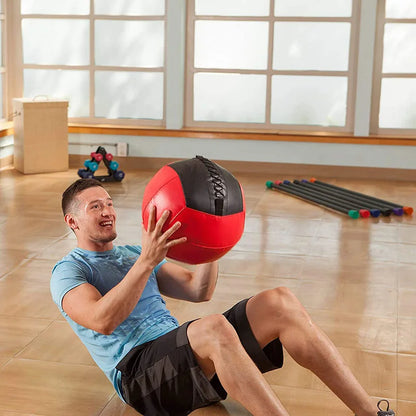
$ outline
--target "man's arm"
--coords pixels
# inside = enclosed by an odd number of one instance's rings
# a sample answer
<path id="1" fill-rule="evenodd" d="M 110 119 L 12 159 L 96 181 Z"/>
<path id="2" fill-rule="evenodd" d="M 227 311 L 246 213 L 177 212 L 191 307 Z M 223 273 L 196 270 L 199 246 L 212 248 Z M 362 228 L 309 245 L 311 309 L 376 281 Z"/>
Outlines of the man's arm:
<path id="1" fill-rule="evenodd" d="M 139 258 L 120 283 L 113 288 L 103 296 L 99 292 L 95 287 L 87 283 L 81 285 L 67 292 L 62 301 L 62 307 L 71 319 L 83 326 L 107 335 L 112 333 L 116 327 L 128 317 L 140 298 L 151 272 L 164 258 L 169 248 L 183 242 L 187 239 L 167 240 L 180 226 L 180 222 L 176 223 L 163 234 L 162 228 L 170 212 L 165 212 L 157 223 L 155 223 L 154 207 L 153 212 L 149 217 L 148 231 L 143 230 L 143 241 L 142 252 Z"/>
<path id="2" fill-rule="evenodd" d="M 211 299 L 216 286 L 218 275 L 218 262 L 214 262 L 197 265 L 193 272 L 173 263 L 166 263 L 161 266 L 157 273 L 157 280 L 161 293 L 167 296 L 194 302 L 203 302 Z"/>

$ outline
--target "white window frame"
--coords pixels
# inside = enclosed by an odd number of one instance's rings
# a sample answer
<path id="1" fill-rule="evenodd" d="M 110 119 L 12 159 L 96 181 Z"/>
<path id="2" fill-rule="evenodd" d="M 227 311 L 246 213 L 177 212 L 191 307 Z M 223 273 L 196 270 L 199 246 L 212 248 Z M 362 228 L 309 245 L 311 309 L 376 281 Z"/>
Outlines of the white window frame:
<path id="1" fill-rule="evenodd" d="M 351 17 L 329 17 L 274 17 L 275 0 L 270 0 L 270 11 L 269 16 L 261 17 L 204 16 L 195 16 L 195 0 L 189 0 L 188 4 L 187 35 L 186 81 L 185 98 L 186 107 L 185 114 L 185 127 L 194 128 L 235 129 L 281 131 L 307 131 L 314 132 L 318 131 L 327 132 L 353 133 L 354 127 L 354 114 L 356 90 L 356 75 L 358 48 L 360 12 L 360 1 L 352 0 L 352 10 Z M 285 124 L 271 124 L 271 93 L 272 77 L 275 75 L 329 76 L 344 76 L 348 78 L 347 109 L 345 126 L 328 126 Z M 273 54 L 274 22 L 347 22 L 351 23 L 349 58 L 348 71 L 312 71 L 290 70 L 273 70 L 272 66 Z M 194 68 L 194 47 L 195 25 L 196 20 L 246 21 L 258 21 L 269 22 L 269 48 L 267 69 L 261 70 Z M 193 97 L 193 86 L 195 74 L 201 72 L 222 73 L 258 74 L 267 75 L 266 106 L 266 121 L 262 123 L 239 123 L 208 121 L 195 121 L 193 117 L 194 102 Z"/>
<path id="2" fill-rule="evenodd" d="M 386 18 L 385 14 L 386 0 L 378 0 L 377 17 L 377 23 L 375 49 L 374 71 L 373 78 L 372 110 L 371 113 L 371 125 L 370 130 L 372 134 L 380 135 L 409 136 L 414 136 L 416 133 L 416 129 L 396 128 L 381 128 L 379 125 L 379 119 L 381 95 L 381 88 L 382 80 L 386 78 L 409 78 L 416 79 L 416 73 L 382 73 L 383 59 L 384 32 L 385 24 L 392 23 L 412 23 L 416 24 L 416 18 L 411 18 L 407 19 L 401 18 Z"/>
<path id="3" fill-rule="evenodd" d="M 94 15 L 94 0 L 90 0 L 90 13 L 85 15 L 71 15 L 21 14 L 20 0 L 7 0 L 13 11 L 14 16 L 17 16 L 17 21 L 14 44 L 19 45 L 15 53 L 20 53 L 20 57 L 15 57 L 14 64 L 16 70 L 18 87 L 14 88 L 16 92 L 21 92 L 17 96 L 23 95 L 23 71 L 26 69 L 50 69 L 54 70 L 58 69 L 69 70 L 85 70 L 89 72 L 89 117 L 73 117 L 69 118 L 69 123 L 95 125 L 145 126 L 158 127 L 164 127 L 166 123 L 166 99 L 164 99 L 163 106 L 163 114 L 162 119 L 158 120 L 137 118 L 119 119 L 112 119 L 95 117 L 95 72 L 101 70 L 127 72 L 159 72 L 163 73 L 164 77 L 163 85 L 164 97 L 166 97 L 166 77 L 167 25 L 167 14 L 168 2 L 165 0 L 165 14 L 156 16 L 106 15 Z M 164 21 L 164 66 L 153 68 L 144 68 L 120 66 L 111 66 L 95 65 L 95 20 L 128 21 Z M 89 20 L 90 30 L 89 46 L 90 54 L 90 61 L 88 65 L 49 65 L 27 64 L 23 64 L 22 47 L 22 32 L 21 28 L 23 19 L 37 19 L 35 18 L 48 19 L 80 19 Z"/>

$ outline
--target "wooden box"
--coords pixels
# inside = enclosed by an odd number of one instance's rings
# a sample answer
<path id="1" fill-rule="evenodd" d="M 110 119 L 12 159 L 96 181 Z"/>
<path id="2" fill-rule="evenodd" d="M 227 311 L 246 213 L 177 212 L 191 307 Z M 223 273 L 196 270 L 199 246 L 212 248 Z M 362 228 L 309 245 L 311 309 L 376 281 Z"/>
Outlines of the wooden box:
<path id="1" fill-rule="evenodd" d="M 13 99 L 14 121 L 14 168 L 25 174 L 63 171 L 68 169 L 68 101 L 60 100 L 35 101 L 30 99 L 20 98 L 18 99 Z"/>

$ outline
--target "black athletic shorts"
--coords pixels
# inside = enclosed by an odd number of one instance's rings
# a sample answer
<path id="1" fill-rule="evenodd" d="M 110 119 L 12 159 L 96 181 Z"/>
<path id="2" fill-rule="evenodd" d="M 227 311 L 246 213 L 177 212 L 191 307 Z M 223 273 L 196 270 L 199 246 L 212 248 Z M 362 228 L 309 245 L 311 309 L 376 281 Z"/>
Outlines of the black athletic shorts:
<path id="1" fill-rule="evenodd" d="M 188 322 L 176 329 L 154 340 L 133 348 L 117 365 L 117 369 L 121 371 L 122 391 L 123 397 L 128 404 L 145 416 L 182 416 L 187 415 L 196 409 L 225 399 L 227 394 L 216 375 L 211 381 L 205 376 L 198 363 L 189 344 L 187 333 Z M 223 314 L 234 327 L 244 348 L 262 373 L 282 367 L 283 363 L 283 350 L 279 339 L 274 340 L 262 350 L 258 344 L 251 330 L 246 314 L 247 299 L 240 302 Z"/>

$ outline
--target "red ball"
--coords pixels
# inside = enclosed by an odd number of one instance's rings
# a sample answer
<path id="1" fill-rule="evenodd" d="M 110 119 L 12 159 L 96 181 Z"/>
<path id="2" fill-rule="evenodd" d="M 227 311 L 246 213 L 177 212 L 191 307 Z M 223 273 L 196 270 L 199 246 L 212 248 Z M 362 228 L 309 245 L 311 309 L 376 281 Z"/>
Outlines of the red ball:
<path id="1" fill-rule="evenodd" d="M 150 181 L 145 189 L 142 206 L 142 213 L 143 223 L 146 230 L 148 225 L 149 211 L 152 204 L 156 207 L 157 221 L 165 210 L 169 210 L 171 214 L 165 224 L 164 231 L 178 221 L 183 225 L 170 237 L 174 239 L 186 236 L 188 241 L 171 248 L 167 253 L 167 257 L 190 264 L 197 264 L 210 262 L 218 259 L 228 252 L 239 240 L 244 230 L 245 212 L 245 202 L 242 187 L 234 176 L 229 172 L 215 163 L 199 155 L 194 158 L 172 163 L 161 168 Z"/>

